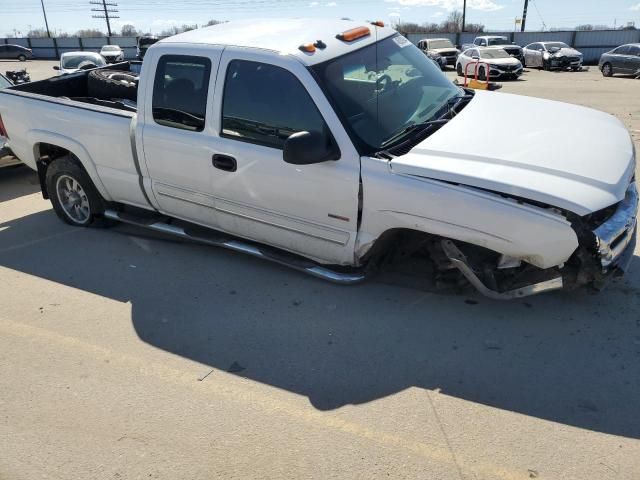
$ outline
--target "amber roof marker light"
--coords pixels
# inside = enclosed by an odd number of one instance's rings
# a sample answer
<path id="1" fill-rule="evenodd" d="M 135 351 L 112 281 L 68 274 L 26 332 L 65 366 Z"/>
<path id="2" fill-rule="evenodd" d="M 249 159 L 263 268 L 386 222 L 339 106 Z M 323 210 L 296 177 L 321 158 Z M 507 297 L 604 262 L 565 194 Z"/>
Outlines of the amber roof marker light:
<path id="1" fill-rule="evenodd" d="M 347 42 L 351 42 L 356 40 L 367 36 L 371 34 L 370 29 L 365 26 L 360 26 L 362 27 L 357 27 L 343 32 L 335 36 L 338 39 Z"/>
<path id="2" fill-rule="evenodd" d="M 307 53 L 314 53 L 316 50 L 316 46 L 312 43 L 307 43 L 299 46 L 299 50 L 300 50 Z"/>
<path id="3" fill-rule="evenodd" d="M 371 22 L 372 25 L 379 27 L 384 27 L 385 25 L 383 21 L 379 20 Z"/>

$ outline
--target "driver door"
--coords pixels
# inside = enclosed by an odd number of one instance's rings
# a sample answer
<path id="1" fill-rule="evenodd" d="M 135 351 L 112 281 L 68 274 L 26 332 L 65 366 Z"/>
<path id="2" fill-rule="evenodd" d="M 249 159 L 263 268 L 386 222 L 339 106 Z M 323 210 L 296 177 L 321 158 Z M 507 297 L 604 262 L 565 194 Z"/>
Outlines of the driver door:
<path id="1" fill-rule="evenodd" d="M 358 217 L 359 156 L 319 87 L 307 69 L 298 60 L 229 47 L 222 54 L 215 90 L 213 124 L 215 157 L 225 161 L 211 164 L 212 187 L 215 197 L 217 219 L 222 230 L 243 237 L 272 245 L 313 258 L 323 263 L 352 264 Z M 339 159 L 310 165 L 292 165 L 283 160 L 284 141 L 292 134 L 300 131 L 314 131 L 321 134 L 340 150 Z"/>

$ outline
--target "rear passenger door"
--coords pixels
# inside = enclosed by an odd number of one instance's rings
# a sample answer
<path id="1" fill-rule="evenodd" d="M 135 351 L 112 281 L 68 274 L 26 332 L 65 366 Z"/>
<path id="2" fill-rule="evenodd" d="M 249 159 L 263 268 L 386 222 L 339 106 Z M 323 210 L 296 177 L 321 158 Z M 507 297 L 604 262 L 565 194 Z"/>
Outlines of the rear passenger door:
<path id="1" fill-rule="evenodd" d="M 615 73 L 627 73 L 627 64 L 626 66 L 627 59 L 627 55 L 629 51 L 629 46 L 625 45 L 617 48 L 611 56 L 611 63 Z"/>
<path id="2" fill-rule="evenodd" d="M 212 173 L 211 158 L 215 152 L 213 138 L 214 134 L 209 121 L 212 114 L 210 97 L 215 85 L 215 75 L 220 57 L 220 52 L 212 48 L 198 50 L 175 48 L 171 53 L 165 48 L 163 56 L 151 50 L 145 58 L 145 68 L 155 72 L 155 76 L 146 77 L 145 94 L 138 117 L 145 118 L 142 127 L 142 147 L 137 150 L 144 153 L 144 167 L 143 176 L 150 181 L 155 204 L 160 211 L 169 215 L 209 226 L 216 225 L 212 184 Z"/>
<path id="3" fill-rule="evenodd" d="M 8 55 L 8 51 L 9 47 L 5 45 L 0 45 L 0 59 L 4 59 L 9 58 Z"/>
<path id="4" fill-rule="evenodd" d="M 293 57 L 227 47 L 222 55 L 215 92 L 215 110 L 216 154 L 225 161 L 213 167 L 213 189 L 215 193 L 217 219 L 222 230 L 247 238 L 277 246 L 315 259 L 324 263 L 352 264 L 358 217 L 359 156 L 342 126 L 314 79 L 301 62 Z M 300 131 L 317 132 L 339 149 L 339 159 L 311 165 L 292 165 L 283 160 L 284 141 L 292 134 Z"/>

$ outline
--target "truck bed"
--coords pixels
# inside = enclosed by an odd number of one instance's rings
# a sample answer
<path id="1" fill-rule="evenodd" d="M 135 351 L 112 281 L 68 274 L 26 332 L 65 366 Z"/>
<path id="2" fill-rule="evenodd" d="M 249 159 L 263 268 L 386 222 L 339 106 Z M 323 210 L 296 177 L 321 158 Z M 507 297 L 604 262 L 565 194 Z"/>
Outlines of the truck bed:
<path id="1" fill-rule="evenodd" d="M 91 96 L 88 91 L 88 81 L 89 71 L 82 71 L 76 73 L 58 76 L 42 80 L 9 87 L 10 90 L 29 93 L 68 100 L 76 102 L 123 110 L 134 112 L 137 110 L 134 102 L 129 101 L 125 102 L 119 101 L 109 98 Z M 138 75 L 141 69 L 141 62 L 123 62 L 102 67 L 105 70 L 117 70 Z"/>
<path id="2" fill-rule="evenodd" d="M 48 144 L 57 146 L 72 152 L 80 159 L 92 178 L 102 196 L 109 201 L 116 201 L 144 207 L 148 205 L 140 186 L 140 174 L 138 170 L 135 133 L 137 116 L 135 110 L 108 100 L 83 97 L 86 93 L 88 71 L 71 74 L 0 90 L 0 114 L 9 135 L 7 145 L 20 160 L 35 171 L 40 149 Z M 108 69 L 118 68 L 124 71 L 131 71 L 128 63 L 109 65 Z"/>

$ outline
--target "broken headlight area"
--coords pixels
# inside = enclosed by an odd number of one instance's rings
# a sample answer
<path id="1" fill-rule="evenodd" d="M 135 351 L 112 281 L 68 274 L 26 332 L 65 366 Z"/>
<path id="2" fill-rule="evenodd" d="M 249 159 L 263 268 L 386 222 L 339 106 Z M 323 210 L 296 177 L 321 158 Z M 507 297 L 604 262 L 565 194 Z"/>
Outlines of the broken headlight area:
<path id="1" fill-rule="evenodd" d="M 633 180 L 629 186 L 623 200 L 607 208 L 582 217 L 570 219 L 579 241 L 579 247 L 568 263 L 577 267 L 575 281 L 578 285 L 591 284 L 598 288 L 603 286 L 608 277 L 621 275 L 626 271 L 633 255 L 636 242 L 638 202 L 638 194 L 636 184 Z"/>

